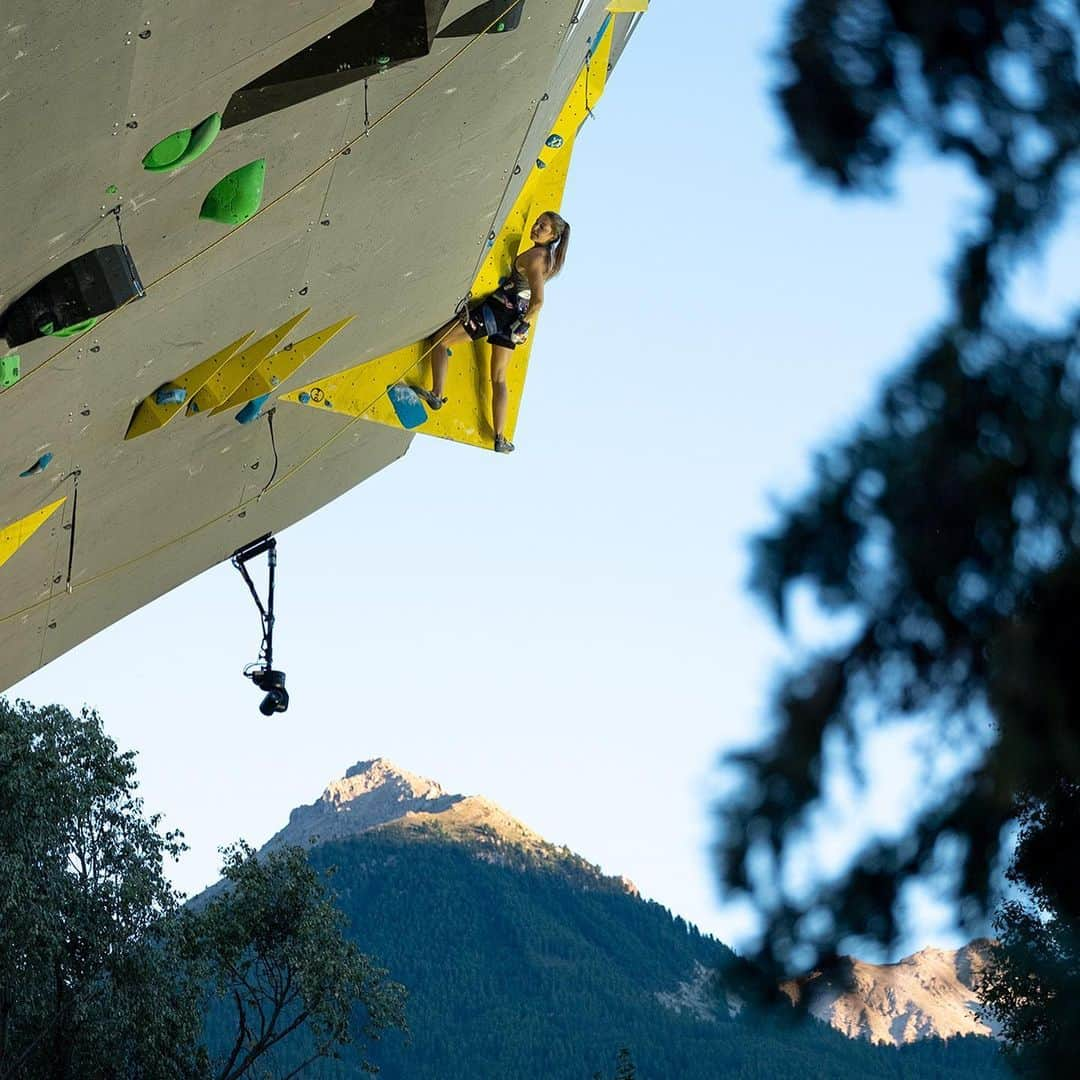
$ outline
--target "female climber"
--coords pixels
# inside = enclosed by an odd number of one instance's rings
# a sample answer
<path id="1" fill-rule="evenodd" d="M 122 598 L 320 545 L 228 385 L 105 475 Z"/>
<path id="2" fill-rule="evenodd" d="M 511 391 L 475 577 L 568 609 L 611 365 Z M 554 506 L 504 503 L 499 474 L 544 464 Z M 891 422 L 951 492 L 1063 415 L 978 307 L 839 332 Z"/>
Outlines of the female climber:
<path id="1" fill-rule="evenodd" d="M 570 225 L 557 213 L 549 210 L 538 217 L 529 234 L 534 246 L 518 255 L 496 291 L 480 302 L 462 311 L 461 316 L 438 331 L 431 351 L 432 385 L 431 390 L 418 386 L 412 387 L 431 409 L 438 411 L 447 400 L 443 393 L 448 363 L 448 348 L 469 339 L 475 340 L 486 337 L 491 347 L 490 369 L 494 438 L 494 450 L 499 453 L 511 453 L 515 447 L 504 435 L 508 396 L 506 374 L 512 351 L 526 340 L 532 319 L 542 307 L 545 282 L 556 275 L 564 265 L 570 236 Z"/>

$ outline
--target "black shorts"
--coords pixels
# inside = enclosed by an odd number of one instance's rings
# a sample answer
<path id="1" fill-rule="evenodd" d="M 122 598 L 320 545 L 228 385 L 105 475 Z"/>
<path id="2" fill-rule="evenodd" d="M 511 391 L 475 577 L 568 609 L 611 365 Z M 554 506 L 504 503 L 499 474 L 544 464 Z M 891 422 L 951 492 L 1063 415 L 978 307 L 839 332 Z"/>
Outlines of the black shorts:
<path id="1" fill-rule="evenodd" d="M 463 322 L 463 326 L 473 341 L 486 338 L 489 344 L 513 350 L 517 347 L 509 335 L 510 328 L 521 316 L 516 305 L 500 291 L 496 291 L 490 297 L 470 308 L 467 318 Z"/>

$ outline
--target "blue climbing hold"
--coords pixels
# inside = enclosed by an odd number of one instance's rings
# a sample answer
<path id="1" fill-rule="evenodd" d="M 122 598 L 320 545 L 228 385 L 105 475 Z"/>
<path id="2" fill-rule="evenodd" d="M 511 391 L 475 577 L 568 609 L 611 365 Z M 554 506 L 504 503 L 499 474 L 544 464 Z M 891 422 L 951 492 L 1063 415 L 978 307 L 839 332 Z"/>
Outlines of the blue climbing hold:
<path id="1" fill-rule="evenodd" d="M 298 395 L 298 399 L 301 404 L 306 404 L 310 403 L 311 399 L 311 395 L 307 391 L 303 391 Z"/>
<path id="2" fill-rule="evenodd" d="M 240 411 L 235 418 L 238 423 L 245 424 L 249 423 L 258 418 L 262 407 L 271 395 L 265 394 L 250 400 Z"/>
<path id="3" fill-rule="evenodd" d="M 556 133 L 552 133 L 545 141 L 546 146 L 553 149 L 560 149 L 564 144 L 564 140 L 562 136 Z"/>
<path id="4" fill-rule="evenodd" d="M 164 386 L 155 391 L 154 398 L 155 403 L 160 406 L 177 404 L 181 404 L 187 399 L 187 389 L 180 387 L 170 387 Z"/>
<path id="5" fill-rule="evenodd" d="M 392 385 L 387 388 L 388 397 L 398 419 L 405 429 L 412 429 L 426 422 L 428 415 L 419 397 L 411 387 L 400 383 Z"/>
<path id="6" fill-rule="evenodd" d="M 22 478 L 30 477 L 44 471 L 50 465 L 54 455 L 50 452 L 46 452 L 32 465 L 18 475 Z"/>

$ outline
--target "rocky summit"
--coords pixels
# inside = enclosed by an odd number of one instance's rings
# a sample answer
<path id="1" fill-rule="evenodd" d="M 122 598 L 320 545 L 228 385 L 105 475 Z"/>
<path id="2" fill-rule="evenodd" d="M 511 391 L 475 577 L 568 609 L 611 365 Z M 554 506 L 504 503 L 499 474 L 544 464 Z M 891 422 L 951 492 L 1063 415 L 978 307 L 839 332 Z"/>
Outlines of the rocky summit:
<path id="1" fill-rule="evenodd" d="M 928 1037 L 949 1038 L 959 1035 L 996 1035 L 995 1026 L 979 1015 L 978 978 L 985 965 L 990 942 L 979 939 L 958 950 L 926 948 L 894 964 L 878 965 L 847 957 L 838 971 L 827 976 L 817 973 L 784 984 L 784 990 L 795 1001 L 803 1001 L 812 1014 L 848 1036 L 891 1045 L 901 1045 Z"/>

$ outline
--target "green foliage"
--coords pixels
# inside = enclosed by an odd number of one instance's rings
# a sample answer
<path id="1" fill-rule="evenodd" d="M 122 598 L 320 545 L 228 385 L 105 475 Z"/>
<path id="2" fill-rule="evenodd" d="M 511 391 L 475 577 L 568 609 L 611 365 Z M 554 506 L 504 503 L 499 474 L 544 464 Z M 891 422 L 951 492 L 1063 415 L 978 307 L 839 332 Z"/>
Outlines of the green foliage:
<path id="1" fill-rule="evenodd" d="M 1066 839 L 1080 828 L 1079 808 L 1058 793 L 1080 782 L 1080 674 L 1073 647 L 1080 596 L 1080 505 L 1073 455 L 1080 426 L 1079 313 L 1060 332 L 1018 325 L 1001 302 L 1019 257 L 1036 252 L 1063 211 L 1080 151 L 1077 6 L 1046 0 L 972 0 L 951 4 L 906 0 L 799 0 L 792 8 L 784 44 L 787 68 L 779 96 L 802 159 L 843 189 L 877 190 L 908 139 L 965 164 L 982 192 L 981 217 L 960 241 L 950 281 L 952 310 L 884 389 L 878 403 L 850 438 L 818 458 L 812 489 L 756 542 L 753 586 L 786 630 L 792 588 L 808 588 L 826 612 L 845 614 L 856 629 L 846 642 L 811 658 L 784 677 L 774 697 L 775 735 L 767 744 L 733 759 L 744 782 L 722 809 L 718 867 L 725 887 L 754 897 L 769 924 L 759 960 L 768 972 L 828 962 L 845 937 L 894 942 L 904 888 L 919 877 L 949 882 L 960 925 L 980 929 L 994 900 L 997 868 L 1017 808 L 1036 831 Z M 868 731 L 901 718 L 928 724 L 927 771 L 941 758 L 974 762 L 965 774 L 945 785 L 928 783 L 906 833 L 872 839 L 844 873 L 797 897 L 785 889 L 792 857 L 808 841 L 808 824 L 838 768 L 856 780 Z M 1037 909 L 1013 904 L 1002 915 L 1014 980 L 1052 932 L 1074 941 L 1080 917 L 1076 887 L 1055 889 L 1045 934 Z M 996 999 L 1010 1035 L 1043 1039 L 1035 1013 L 1077 997 L 1062 968 L 1042 964 L 1026 973 L 1041 989 Z M 1038 900 L 1067 848 L 1030 846 L 1020 878 Z"/>
<path id="2" fill-rule="evenodd" d="M 177 974 L 161 936 L 166 920 L 176 910 L 177 898 L 162 874 L 162 859 L 183 849 L 179 833 L 160 834 L 158 817 L 145 818 L 135 788 L 133 754 L 119 754 L 94 713 L 84 710 L 78 718 L 56 706 L 41 708 L 0 700 L 0 960 L 0 1078 L 155 1076 L 182 1075 L 195 1061 L 188 1052 L 198 1028 L 198 1009 L 183 976 Z"/>
<path id="3" fill-rule="evenodd" d="M 282 847 L 261 858 L 242 842 L 225 852 L 225 888 L 197 910 L 185 912 L 182 929 L 186 956 L 230 1014 L 222 1052 L 214 1056 L 213 1074 L 221 1080 L 236 1080 L 261 1058 L 260 1069 L 268 1068 L 282 1055 L 284 1040 L 301 1031 L 304 1060 L 291 1062 L 282 1074 L 302 1069 L 320 1057 L 338 1057 L 354 1040 L 353 1010 L 362 1005 L 365 1016 L 360 1029 L 365 1040 L 375 1041 L 389 1027 L 404 1029 L 404 988 L 386 979 L 386 973 L 342 935 L 344 918 L 333 904 L 319 876 L 299 847 Z M 375 1071 L 359 1051 L 355 1059 L 361 1070 Z"/>
<path id="4" fill-rule="evenodd" d="M 1061 856 L 1074 845 L 1073 824 L 1080 819 L 1080 785 L 1061 784 L 1042 800 L 1029 800 L 1021 807 L 1018 849 L 1007 876 L 1020 889 L 1018 896 L 1002 905 L 994 924 L 1000 935 L 993 962 L 980 987 L 989 1014 L 998 1020 L 1014 1051 L 1014 1062 L 1022 1072 L 1050 1075 L 1073 1053 L 1076 1033 L 1080 1028 L 1080 936 L 1075 918 L 1065 914 L 1080 911 L 1080 872 L 1074 859 Z"/>
<path id="5" fill-rule="evenodd" d="M 0 700 L 0 1020 L 0 1080 L 238 1080 L 240 1076 L 268 1075 L 275 1051 L 295 1043 L 307 1058 L 338 1054 L 360 1036 L 356 1062 L 363 1064 L 362 1047 L 389 1026 L 403 1027 L 403 991 L 342 935 L 342 917 L 332 904 L 319 877 L 299 849 L 285 848 L 260 861 L 242 844 L 226 852 L 227 887 L 197 910 L 183 910 L 163 874 L 163 859 L 183 850 L 179 833 L 161 833 L 158 816 L 146 817 L 136 791 L 134 755 L 120 754 L 95 713 L 84 710 L 77 718 L 56 705 L 43 708 Z M 205 1001 L 216 994 L 235 1006 L 224 1055 L 213 1060 L 202 1043 Z"/>
<path id="6" fill-rule="evenodd" d="M 433 831 L 382 829 L 352 840 L 315 847 L 309 855 L 317 870 L 333 868 L 337 901 L 354 935 L 382 959 L 409 988 L 410 1042 L 390 1034 L 368 1053 L 387 1080 L 501 1079 L 539 1075 L 548 1080 L 585 1080 L 597 1073 L 611 1080 L 618 1047 L 630 1045 L 640 1080 L 715 1080 L 719 1075 L 732 1080 L 805 1080 L 805 1076 L 959 1078 L 981 1071 L 985 1080 L 1005 1080 L 989 1040 L 956 1040 L 909 1054 L 852 1041 L 814 1021 L 801 1023 L 790 1007 L 781 1018 L 730 1017 L 725 1001 L 715 1001 L 715 1021 L 703 1021 L 663 1006 L 655 995 L 693 979 L 699 966 L 715 968 L 731 957 L 729 950 L 660 906 L 629 895 L 616 880 L 586 872 L 580 860 L 525 856 L 517 851 L 439 839 Z M 355 1075 L 345 1064 L 322 1059 L 306 1075 L 336 1080 Z"/>

